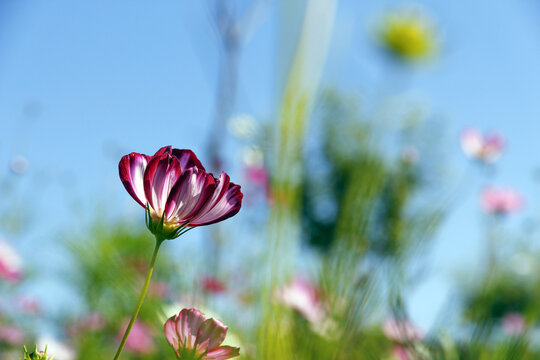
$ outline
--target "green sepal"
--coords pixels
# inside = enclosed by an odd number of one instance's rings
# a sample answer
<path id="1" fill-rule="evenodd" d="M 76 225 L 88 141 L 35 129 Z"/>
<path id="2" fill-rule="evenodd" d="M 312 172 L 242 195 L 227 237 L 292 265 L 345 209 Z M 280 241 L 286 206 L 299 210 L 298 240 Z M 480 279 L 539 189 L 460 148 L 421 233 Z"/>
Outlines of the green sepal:
<path id="1" fill-rule="evenodd" d="M 27 346 L 23 346 L 24 352 L 24 356 L 23 360 L 53 360 L 53 357 L 48 358 L 47 355 L 47 346 L 43 352 L 38 351 L 37 349 L 37 345 L 35 345 L 33 352 L 29 353 L 26 347 Z"/>
<path id="2" fill-rule="evenodd" d="M 177 227 L 172 228 L 168 226 L 166 226 L 164 220 L 165 215 L 164 213 L 159 221 L 157 221 L 151 217 L 150 210 L 148 202 L 146 206 L 145 219 L 146 225 L 150 232 L 152 232 L 159 241 L 170 240 L 175 239 L 192 228 L 187 228 L 187 222 L 182 224 Z"/>

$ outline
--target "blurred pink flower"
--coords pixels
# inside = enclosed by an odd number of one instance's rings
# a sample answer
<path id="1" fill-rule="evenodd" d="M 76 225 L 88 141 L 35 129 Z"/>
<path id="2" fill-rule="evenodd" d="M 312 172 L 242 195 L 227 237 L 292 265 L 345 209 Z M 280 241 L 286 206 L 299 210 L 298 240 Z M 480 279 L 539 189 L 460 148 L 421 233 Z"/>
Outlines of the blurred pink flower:
<path id="1" fill-rule="evenodd" d="M 315 325 L 321 323 L 326 316 L 324 309 L 319 297 L 317 289 L 310 283 L 296 276 L 291 283 L 285 286 L 278 292 L 278 296 L 281 303 L 297 311 L 301 314 L 311 323 Z"/>
<path id="2" fill-rule="evenodd" d="M 394 358 L 398 360 L 411 360 L 407 352 L 403 347 L 399 346 L 395 346 L 392 352 L 393 359 Z"/>
<path id="3" fill-rule="evenodd" d="M 19 297 L 17 302 L 21 310 L 28 314 L 35 315 L 41 313 L 41 307 L 39 301 L 34 297 L 26 295 L 24 295 Z"/>
<path id="4" fill-rule="evenodd" d="M 245 178 L 255 191 L 261 189 L 265 196 L 267 201 L 271 201 L 271 196 L 269 174 L 267 169 L 264 165 L 255 164 L 251 165 L 247 165 L 245 169 Z"/>
<path id="5" fill-rule="evenodd" d="M 508 335 L 518 335 L 524 332 L 526 327 L 525 318 L 519 313 L 513 312 L 505 315 L 502 319 L 502 331 Z"/>
<path id="6" fill-rule="evenodd" d="M 505 146 L 505 141 L 502 135 L 498 134 L 483 134 L 477 130 L 472 128 L 469 128 L 462 132 L 461 137 L 461 146 L 464 153 L 470 158 L 486 163 L 494 163 L 499 159 Z"/>
<path id="7" fill-rule="evenodd" d="M 12 345 L 20 346 L 24 339 L 24 332 L 20 328 L 10 325 L 0 325 L 0 342 L 5 342 Z"/>
<path id="8" fill-rule="evenodd" d="M 226 291 L 226 287 L 224 283 L 220 281 L 216 278 L 212 276 L 206 276 L 202 277 L 201 284 L 204 292 L 208 293 L 217 294 L 222 293 Z"/>
<path id="9" fill-rule="evenodd" d="M 144 354 L 148 354 L 153 352 L 155 348 L 151 333 L 148 327 L 137 319 L 134 323 L 125 345 L 127 349 L 135 353 Z M 124 330 L 119 335 L 120 339 L 124 333 Z M 123 329 L 127 328 L 128 321 L 126 321 L 126 324 Z"/>
<path id="10" fill-rule="evenodd" d="M 505 188 L 489 187 L 484 190 L 481 195 L 481 199 L 480 199 L 482 208 L 486 213 L 493 214 L 506 214 L 518 211 L 523 208 L 524 202 L 522 197 L 516 190 L 509 188 Z"/>
<path id="11" fill-rule="evenodd" d="M 168 342 L 173 348 L 180 359 L 191 359 L 196 358 L 202 360 L 224 360 L 239 356 L 239 348 L 227 346 L 220 346 L 225 339 L 228 328 L 218 320 L 212 318 L 206 319 L 205 315 L 196 309 L 184 309 L 178 314 L 168 319 L 164 326 L 164 331 Z"/>
<path id="12" fill-rule="evenodd" d="M 149 293 L 155 296 L 163 299 L 166 298 L 169 293 L 169 286 L 166 282 L 158 281 L 157 282 L 151 283 L 149 287 Z"/>
<path id="13" fill-rule="evenodd" d="M 0 277 L 12 283 L 16 283 L 22 279 L 22 260 L 13 248 L 4 241 L 0 239 Z"/>
<path id="14" fill-rule="evenodd" d="M 177 149 L 168 146 L 160 149 L 152 156 L 137 153 L 133 153 L 123 156 L 119 164 L 119 175 L 127 191 L 137 202 L 147 210 L 147 225 L 152 232 L 163 239 L 171 239 L 177 237 L 180 230 L 186 227 L 192 227 L 212 224 L 226 219 L 236 214 L 240 209 L 243 196 L 239 186 L 231 182 L 228 175 L 224 172 L 217 178 L 207 172 L 195 155 L 191 150 Z"/>
<path id="15" fill-rule="evenodd" d="M 105 326 L 105 319 L 101 313 L 94 312 L 80 318 L 74 323 L 69 326 L 66 330 L 70 336 L 75 337 L 88 332 L 92 332 L 100 330 Z"/>
<path id="16" fill-rule="evenodd" d="M 382 326 L 382 330 L 385 336 L 390 340 L 394 341 L 398 343 L 403 343 L 421 341 L 423 337 L 423 335 L 410 321 L 406 320 L 387 319 Z"/>

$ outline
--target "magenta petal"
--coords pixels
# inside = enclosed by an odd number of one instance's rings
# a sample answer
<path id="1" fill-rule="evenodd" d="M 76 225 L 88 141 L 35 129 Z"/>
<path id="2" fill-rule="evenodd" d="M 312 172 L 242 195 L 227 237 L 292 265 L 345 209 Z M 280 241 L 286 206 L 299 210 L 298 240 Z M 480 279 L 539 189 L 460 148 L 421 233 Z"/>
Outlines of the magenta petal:
<path id="1" fill-rule="evenodd" d="M 186 221 L 198 212 L 213 192 L 215 186 L 215 182 L 212 176 L 200 171 L 196 168 L 192 168 L 183 173 L 174 186 L 167 201 L 165 212 L 168 219 L 175 219 L 180 223 Z"/>
<path id="2" fill-rule="evenodd" d="M 179 337 L 179 345 L 184 346 L 189 349 L 193 349 L 195 346 L 196 340 L 199 332 L 199 328 L 205 320 L 204 314 L 199 311 L 195 309 L 183 309 L 177 317 L 176 322 L 176 331 Z"/>
<path id="3" fill-rule="evenodd" d="M 176 326 L 177 316 L 175 315 L 168 319 L 164 326 L 164 330 L 166 338 L 168 342 L 175 350 L 176 351 L 178 351 L 180 342 L 178 333 L 176 331 Z"/>
<path id="4" fill-rule="evenodd" d="M 206 349 L 213 349 L 219 346 L 224 340 L 227 332 L 227 328 L 221 321 L 211 318 L 203 322 L 199 330 L 197 338 L 197 346 Z"/>
<path id="5" fill-rule="evenodd" d="M 243 196 L 240 186 L 230 182 L 228 175 L 226 173 L 222 173 L 219 179 L 218 184 L 212 195 L 190 223 L 190 226 L 199 226 L 212 224 L 221 221 L 234 215 L 240 210 Z"/>
<path id="6" fill-rule="evenodd" d="M 240 355 L 240 349 L 235 347 L 225 346 L 220 346 L 210 351 L 205 355 L 205 359 L 212 360 L 225 360 L 230 358 L 235 357 Z"/>
<path id="7" fill-rule="evenodd" d="M 158 150 L 154 156 L 162 155 L 167 154 L 171 155 L 177 158 L 180 163 L 182 170 L 185 171 L 193 167 L 195 167 L 202 171 L 206 171 L 202 164 L 193 152 L 193 151 L 186 149 L 178 149 L 174 148 L 174 149 L 170 146 L 165 146 Z"/>
<path id="8" fill-rule="evenodd" d="M 148 165 L 144 175 L 144 189 L 147 200 L 158 215 L 161 216 L 165 208 L 165 206 L 171 190 L 181 174 L 181 170 L 180 165 L 177 159 L 166 154 L 152 157 Z"/>
<path id="9" fill-rule="evenodd" d="M 123 156 L 119 163 L 119 173 L 121 181 L 128 192 L 141 206 L 146 207 L 147 200 L 145 195 L 144 186 L 144 174 L 148 164 L 149 156 L 133 152 L 127 155 Z"/>
<path id="10" fill-rule="evenodd" d="M 202 171 L 200 171 L 196 168 L 193 168 L 183 173 L 174 186 L 169 197 L 165 211 L 167 219 L 176 219 L 177 222 L 181 223 L 188 220 L 200 211 L 201 208 L 213 192 L 215 187 L 215 181 L 213 176 L 209 175 Z"/>
<path id="11" fill-rule="evenodd" d="M 176 157 L 179 161 L 181 165 L 182 169 L 188 169 L 194 167 L 198 168 L 199 170 L 206 171 L 202 164 L 193 152 L 193 151 L 185 149 L 172 149 L 172 155 Z"/>
<path id="12" fill-rule="evenodd" d="M 161 148 L 153 155 L 155 156 L 159 156 L 165 154 L 170 154 L 171 152 L 172 146 L 165 146 Z"/>

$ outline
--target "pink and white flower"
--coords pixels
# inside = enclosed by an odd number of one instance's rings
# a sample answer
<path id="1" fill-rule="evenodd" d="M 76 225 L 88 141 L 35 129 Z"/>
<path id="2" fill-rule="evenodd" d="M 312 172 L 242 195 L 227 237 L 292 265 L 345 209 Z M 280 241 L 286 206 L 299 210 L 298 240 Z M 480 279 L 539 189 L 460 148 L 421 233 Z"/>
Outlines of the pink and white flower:
<path id="1" fill-rule="evenodd" d="M 505 146 L 505 141 L 502 135 L 494 133 L 492 134 L 483 134 L 477 130 L 472 128 L 464 130 L 461 136 L 461 146 L 464 153 L 470 158 L 486 163 L 494 163 L 499 159 Z"/>
<path id="2" fill-rule="evenodd" d="M 134 353 L 141 354 L 149 354 L 153 352 L 155 348 L 155 345 L 149 328 L 143 323 L 137 320 L 134 323 L 130 333 L 125 344 L 126 348 L 127 349 Z M 123 332 L 118 335 L 122 336 Z M 126 322 L 126 328 L 127 326 L 127 320 Z"/>
<path id="3" fill-rule="evenodd" d="M 225 339 L 228 328 L 221 322 L 213 318 L 206 319 L 205 315 L 198 310 L 193 309 L 184 309 L 178 314 L 168 319 L 164 326 L 164 331 L 168 342 L 173 348 L 179 359 L 224 360 L 239 356 L 239 348 L 228 346 L 220 346 Z"/>
<path id="4" fill-rule="evenodd" d="M 296 276 L 291 283 L 283 287 L 278 293 L 280 302 L 289 307 L 297 311 L 305 317 L 311 324 L 320 324 L 326 316 L 323 306 L 319 298 L 318 290 L 309 282 Z"/>
<path id="5" fill-rule="evenodd" d="M 240 209 L 243 196 L 239 186 L 231 182 L 228 175 L 224 172 L 217 178 L 207 172 L 195 155 L 191 150 L 177 149 L 167 146 L 157 151 L 154 156 L 134 153 L 123 156 L 119 164 L 119 171 L 120 177 L 128 193 L 142 206 L 147 209 L 147 220 L 149 229 L 155 234 L 170 239 L 176 237 L 180 230 L 189 227 L 208 225 L 224 220 L 236 214 Z"/>
<path id="6" fill-rule="evenodd" d="M 511 188 L 489 187 L 482 192 L 480 201 L 482 209 L 489 214 L 508 214 L 522 209 L 524 205 L 524 201 L 521 195 L 515 190 Z"/>
<path id="7" fill-rule="evenodd" d="M 7 243 L 0 239 L 0 277 L 12 283 L 16 283 L 22 279 L 22 260 L 15 250 L 9 245 Z"/>
<path id="8" fill-rule="evenodd" d="M 24 334 L 23 330 L 19 328 L 12 325 L 0 325 L 0 342 L 5 342 L 11 345 L 18 346 L 22 343 L 24 338 Z"/>
<path id="9" fill-rule="evenodd" d="M 411 360 L 408 353 L 406 349 L 400 346 L 395 346 L 393 349 L 392 353 L 393 359 L 398 360 Z"/>
<path id="10" fill-rule="evenodd" d="M 521 334 L 525 331 L 526 327 L 526 323 L 524 317 L 520 313 L 512 312 L 507 314 L 502 318 L 501 323 L 502 328 L 503 332 L 507 334 L 512 336 Z"/>
<path id="11" fill-rule="evenodd" d="M 382 330 L 384 334 L 388 339 L 402 344 L 405 343 L 422 341 L 423 335 L 410 321 L 406 320 L 387 319 L 382 326 Z"/>

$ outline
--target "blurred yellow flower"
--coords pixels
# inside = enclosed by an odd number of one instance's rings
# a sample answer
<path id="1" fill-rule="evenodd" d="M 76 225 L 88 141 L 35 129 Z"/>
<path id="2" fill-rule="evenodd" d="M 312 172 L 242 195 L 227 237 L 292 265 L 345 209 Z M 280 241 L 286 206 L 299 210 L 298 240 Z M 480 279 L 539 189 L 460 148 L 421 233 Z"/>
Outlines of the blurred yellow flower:
<path id="1" fill-rule="evenodd" d="M 427 16 L 422 12 L 415 8 L 398 11 L 388 14 L 378 32 L 378 38 L 382 45 L 393 55 L 402 60 L 411 61 L 423 60 L 432 55 L 436 47 L 436 39 L 435 30 Z"/>

